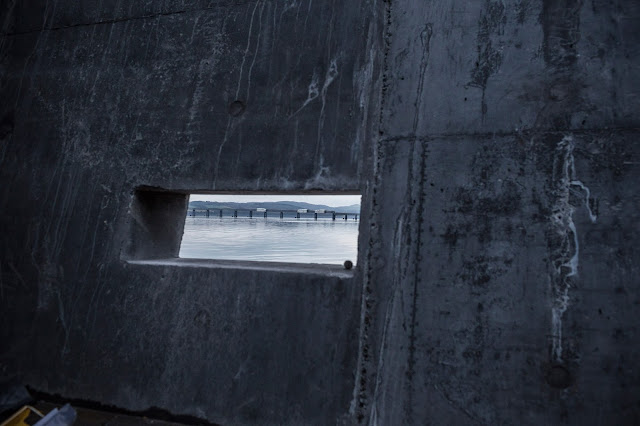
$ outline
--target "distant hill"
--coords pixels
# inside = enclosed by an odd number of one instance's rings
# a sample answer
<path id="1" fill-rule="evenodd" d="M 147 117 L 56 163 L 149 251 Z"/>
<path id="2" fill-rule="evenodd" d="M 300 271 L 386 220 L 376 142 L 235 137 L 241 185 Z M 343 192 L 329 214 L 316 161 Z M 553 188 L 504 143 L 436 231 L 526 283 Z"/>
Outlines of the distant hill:
<path id="1" fill-rule="evenodd" d="M 360 213 L 360 204 L 355 204 L 347 206 L 333 207 L 323 205 L 311 204 L 303 202 L 289 201 L 265 202 L 238 203 L 228 202 L 204 201 L 191 201 L 189 204 L 189 209 L 209 209 L 213 210 L 218 209 L 253 210 L 260 208 L 265 208 L 268 210 L 289 210 L 306 209 L 313 210 L 324 209 L 330 211 L 349 213 Z"/>
<path id="2" fill-rule="evenodd" d="M 347 206 L 333 207 L 329 209 L 331 209 L 339 212 L 352 213 L 360 213 L 361 208 L 360 204 L 355 204 Z"/>

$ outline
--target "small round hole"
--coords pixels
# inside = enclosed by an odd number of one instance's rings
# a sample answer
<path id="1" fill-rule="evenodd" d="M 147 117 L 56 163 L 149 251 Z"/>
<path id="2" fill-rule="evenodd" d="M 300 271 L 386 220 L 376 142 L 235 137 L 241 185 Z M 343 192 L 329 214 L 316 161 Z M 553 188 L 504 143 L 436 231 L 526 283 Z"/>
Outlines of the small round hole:
<path id="1" fill-rule="evenodd" d="M 244 102 L 240 101 L 241 100 L 237 100 L 233 102 L 232 102 L 229 107 L 229 114 L 234 117 L 237 117 L 244 113 L 246 107 L 245 106 Z"/>

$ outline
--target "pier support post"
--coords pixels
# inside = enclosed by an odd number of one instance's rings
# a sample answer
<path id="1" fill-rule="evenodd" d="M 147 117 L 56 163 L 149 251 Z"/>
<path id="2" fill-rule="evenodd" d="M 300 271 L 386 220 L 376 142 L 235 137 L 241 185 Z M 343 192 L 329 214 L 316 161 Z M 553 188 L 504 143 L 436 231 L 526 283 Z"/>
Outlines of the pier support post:
<path id="1" fill-rule="evenodd" d="M 252 218 L 252 210 L 250 210 L 249 213 L 249 218 Z"/>
<path id="2" fill-rule="evenodd" d="M 280 217 L 282 220 L 283 216 L 283 212 L 280 212 Z"/>
<path id="3" fill-rule="evenodd" d="M 223 212 L 221 208 L 219 212 L 219 217 L 222 218 L 223 216 Z"/>

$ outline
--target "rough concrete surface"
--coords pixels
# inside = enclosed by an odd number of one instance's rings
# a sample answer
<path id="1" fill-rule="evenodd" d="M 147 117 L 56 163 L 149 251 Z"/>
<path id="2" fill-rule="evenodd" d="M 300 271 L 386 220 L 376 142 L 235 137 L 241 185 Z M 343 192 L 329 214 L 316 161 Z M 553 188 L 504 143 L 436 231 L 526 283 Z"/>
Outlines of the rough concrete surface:
<path id="1" fill-rule="evenodd" d="M 42 392 L 135 410 L 153 407 L 222 424 L 640 424 L 640 349 L 639 226 L 640 46 L 640 2 L 619 0 L 492 0 L 466 1 L 370 0 L 78 1 L 10 0 L 0 5 L 0 287 L 0 372 Z M 362 192 L 363 198 L 358 261 L 353 273 L 322 267 L 176 260 L 189 191 Z"/>

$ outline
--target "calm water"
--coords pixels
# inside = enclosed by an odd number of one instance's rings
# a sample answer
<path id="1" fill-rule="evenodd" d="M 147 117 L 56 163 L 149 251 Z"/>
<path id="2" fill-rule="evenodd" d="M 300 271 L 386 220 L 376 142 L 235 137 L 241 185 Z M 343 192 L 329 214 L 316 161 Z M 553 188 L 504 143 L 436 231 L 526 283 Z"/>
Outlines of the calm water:
<path id="1" fill-rule="evenodd" d="M 183 258 L 197 258 L 231 260 L 274 261 L 280 262 L 341 264 L 346 260 L 351 260 L 355 265 L 357 256 L 358 221 L 353 220 L 309 219 L 250 218 L 187 217 L 179 256 Z"/>

